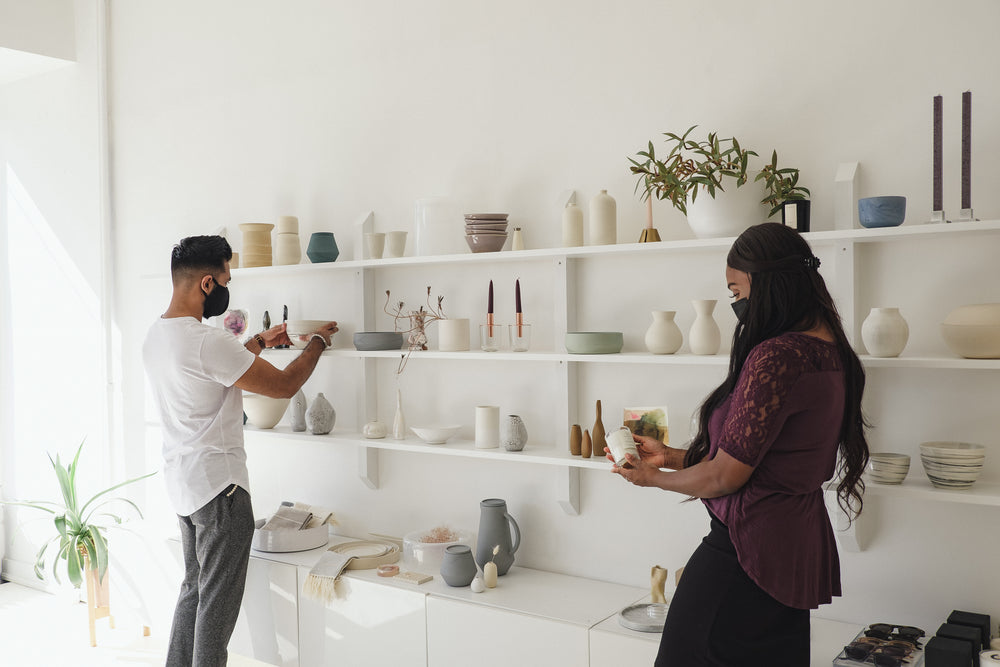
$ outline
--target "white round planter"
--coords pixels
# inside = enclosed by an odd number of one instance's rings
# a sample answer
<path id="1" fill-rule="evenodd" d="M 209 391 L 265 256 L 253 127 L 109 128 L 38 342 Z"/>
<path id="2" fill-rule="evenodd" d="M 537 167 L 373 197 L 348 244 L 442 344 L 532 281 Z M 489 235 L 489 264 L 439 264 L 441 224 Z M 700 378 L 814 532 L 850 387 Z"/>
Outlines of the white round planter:
<path id="1" fill-rule="evenodd" d="M 908 340 L 909 330 L 908 325 L 900 313 L 898 308 L 872 308 L 868 316 L 863 322 L 861 330 L 862 339 L 869 354 L 874 357 L 897 357 L 904 349 Z"/>
<path id="2" fill-rule="evenodd" d="M 738 189 L 732 179 L 728 179 L 726 191 L 716 191 L 715 199 L 704 190 L 699 191 L 696 200 L 687 204 L 687 220 L 697 238 L 715 238 L 736 236 L 749 227 L 766 221 L 768 209 L 759 202 L 765 194 L 759 183 L 748 182 Z"/>

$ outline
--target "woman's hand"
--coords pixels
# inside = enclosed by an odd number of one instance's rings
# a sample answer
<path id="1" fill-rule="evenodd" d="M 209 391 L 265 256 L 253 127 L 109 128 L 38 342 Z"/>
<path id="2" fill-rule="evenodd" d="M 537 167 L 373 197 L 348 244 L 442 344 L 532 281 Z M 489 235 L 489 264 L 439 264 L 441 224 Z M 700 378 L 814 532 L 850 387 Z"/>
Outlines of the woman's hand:
<path id="1" fill-rule="evenodd" d="M 667 457 L 668 447 L 658 440 L 650 436 L 642 436 L 633 434 L 633 439 L 636 444 L 640 460 L 657 468 L 662 468 L 667 467 Z M 609 452 L 606 457 L 612 464 L 616 462 Z M 608 452 L 607 447 L 604 452 Z"/>
<path id="2" fill-rule="evenodd" d="M 662 471 L 655 465 L 644 459 L 638 459 L 628 452 L 625 457 L 630 467 L 620 467 L 617 465 L 612 466 L 611 472 L 620 475 L 627 481 L 637 486 L 660 486 L 657 482 L 658 478 L 662 475 L 669 474 Z M 650 440 L 656 441 L 652 438 L 647 438 Z"/>

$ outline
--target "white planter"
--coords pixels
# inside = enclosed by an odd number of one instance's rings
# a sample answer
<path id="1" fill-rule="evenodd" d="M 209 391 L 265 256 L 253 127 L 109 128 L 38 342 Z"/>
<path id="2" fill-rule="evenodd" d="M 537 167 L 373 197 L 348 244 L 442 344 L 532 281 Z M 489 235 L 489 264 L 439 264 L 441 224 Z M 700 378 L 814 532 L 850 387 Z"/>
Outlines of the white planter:
<path id="1" fill-rule="evenodd" d="M 645 333 L 644 341 L 647 348 L 652 354 L 672 354 L 678 351 L 683 342 L 683 335 L 674 320 L 676 311 L 657 311 L 652 311 L 653 322 Z"/>
<path id="2" fill-rule="evenodd" d="M 713 355 L 718 353 L 721 343 L 721 332 L 713 317 L 713 313 L 717 300 L 693 300 L 692 304 L 695 310 L 696 316 L 689 333 L 689 341 L 692 353 L 698 355 Z"/>
<path id="3" fill-rule="evenodd" d="M 602 245 L 615 244 L 617 240 L 617 223 L 616 202 L 614 198 L 607 194 L 607 190 L 602 190 L 590 200 L 590 245 Z"/>
<path id="4" fill-rule="evenodd" d="M 470 348 L 470 323 L 468 319 L 464 318 L 457 319 L 443 319 L 438 321 L 439 347 L 439 351 L 468 351 Z"/>
<path id="5" fill-rule="evenodd" d="M 872 308 L 868 316 L 863 322 L 861 330 L 862 339 L 869 354 L 874 357 L 897 357 L 903 350 L 908 340 L 909 329 L 905 320 L 901 315 L 898 308 Z"/>
<path id="6" fill-rule="evenodd" d="M 697 238 L 715 238 L 736 236 L 749 227 L 766 221 L 768 210 L 760 201 L 765 193 L 759 183 L 748 182 L 738 189 L 732 179 L 728 179 L 727 190 L 717 191 L 714 199 L 705 191 L 700 189 L 696 200 L 687 204 L 687 220 Z"/>

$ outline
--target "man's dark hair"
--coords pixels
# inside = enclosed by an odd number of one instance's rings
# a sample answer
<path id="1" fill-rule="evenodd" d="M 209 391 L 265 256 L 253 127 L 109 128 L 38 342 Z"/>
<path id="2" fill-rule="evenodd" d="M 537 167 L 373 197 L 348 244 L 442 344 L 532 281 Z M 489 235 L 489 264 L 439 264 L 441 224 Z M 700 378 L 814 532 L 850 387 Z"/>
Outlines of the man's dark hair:
<path id="1" fill-rule="evenodd" d="M 220 236 L 206 236 L 186 237 L 173 247 L 171 258 L 171 272 L 172 278 L 175 283 L 180 279 L 199 272 L 212 274 L 224 270 L 226 261 L 232 260 L 232 250 L 227 240 Z"/>

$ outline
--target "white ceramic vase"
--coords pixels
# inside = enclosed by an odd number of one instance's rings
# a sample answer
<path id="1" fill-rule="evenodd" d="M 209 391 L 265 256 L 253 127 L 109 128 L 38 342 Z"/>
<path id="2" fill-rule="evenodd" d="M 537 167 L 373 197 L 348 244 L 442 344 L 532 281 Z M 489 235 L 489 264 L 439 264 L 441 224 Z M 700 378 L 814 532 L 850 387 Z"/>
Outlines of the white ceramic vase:
<path id="1" fill-rule="evenodd" d="M 578 247 L 584 245 L 583 221 L 583 214 L 582 209 L 571 202 L 567 204 L 562 213 L 562 238 L 563 247 Z"/>
<path id="2" fill-rule="evenodd" d="M 298 233 L 280 233 L 275 235 L 274 257 L 275 261 L 275 265 L 295 265 L 300 263 L 302 252 L 300 239 Z"/>
<path id="3" fill-rule="evenodd" d="M 713 316 L 716 300 L 693 300 L 692 304 L 696 313 L 696 317 L 689 331 L 689 342 L 692 354 L 701 355 L 713 355 L 718 353 L 721 343 L 721 331 Z"/>
<path id="4" fill-rule="evenodd" d="M 336 414 L 334 408 L 324 396 L 323 393 L 319 393 L 307 410 L 306 419 L 310 432 L 315 435 L 322 435 L 327 434 L 333 429 L 336 418 Z"/>
<path id="5" fill-rule="evenodd" d="M 767 208 L 759 202 L 765 194 L 760 184 L 749 182 L 737 189 L 734 179 L 726 179 L 724 191 L 717 191 L 715 199 L 705 191 L 699 191 L 696 200 L 687 202 L 687 220 L 695 236 L 699 238 L 713 238 L 737 236 L 750 226 L 764 222 L 767 218 Z"/>
<path id="6" fill-rule="evenodd" d="M 468 351 L 470 348 L 470 323 L 468 318 L 457 318 L 455 319 L 443 319 L 438 321 L 439 347 L 439 351 Z"/>
<path id="7" fill-rule="evenodd" d="M 406 427 L 401 398 L 401 393 L 398 388 L 396 391 L 396 410 L 394 418 L 392 431 L 394 440 L 402 440 L 406 438 Z"/>
<path id="8" fill-rule="evenodd" d="M 872 357 L 897 357 L 904 349 L 908 340 L 909 330 L 907 323 L 900 313 L 898 308 L 888 308 L 878 307 L 872 309 L 862 324 L 861 333 L 865 348 Z"/>
<path id="9" fill-rule="evenodd" d="M 590 200 L 590 245 L 602 245 L 615 244 L 617 239 L 617 225 L 616 202 L 614 198 L 607 194 L 607 190 L 602 190 Z"/>
<path id="10" fill-rule="evenodd" d="M 645 334 L 644 341 L 647 348 L 652 354 L 672 354 L 677 352 L 683 343 L 683 334 L 674 320 L 676 311 L 663 311 L 655 310 L 651 312 L 653 321 Z"/>
<path id="11" fill-rule="evenodd" d="M 292 399 L 291 425 L 293 432 L 302 432 L 307 429 L 306 416 L 308 406 L 305 395 L 301 388 Z"/>

